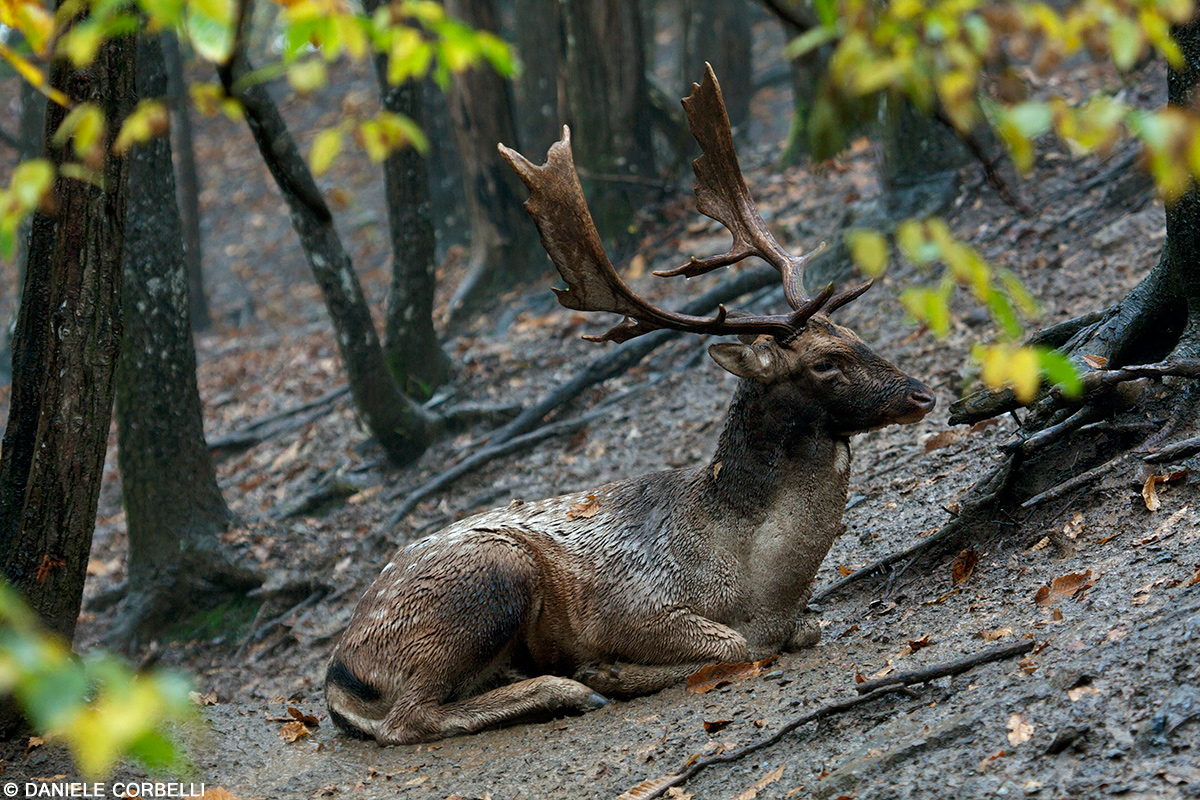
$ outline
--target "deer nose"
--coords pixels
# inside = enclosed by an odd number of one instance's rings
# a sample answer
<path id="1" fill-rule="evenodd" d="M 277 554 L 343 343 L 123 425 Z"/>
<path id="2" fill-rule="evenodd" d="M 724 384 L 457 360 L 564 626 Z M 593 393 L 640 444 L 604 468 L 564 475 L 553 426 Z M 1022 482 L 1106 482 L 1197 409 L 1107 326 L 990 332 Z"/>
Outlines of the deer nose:
<path id="1" fill-rule="evenodd" d="M 924 413 L 931 411 L 936 406 L 936 398 L 929 389 L 922 388 L 911 393 L 909 399 L 916 406 Z"/>

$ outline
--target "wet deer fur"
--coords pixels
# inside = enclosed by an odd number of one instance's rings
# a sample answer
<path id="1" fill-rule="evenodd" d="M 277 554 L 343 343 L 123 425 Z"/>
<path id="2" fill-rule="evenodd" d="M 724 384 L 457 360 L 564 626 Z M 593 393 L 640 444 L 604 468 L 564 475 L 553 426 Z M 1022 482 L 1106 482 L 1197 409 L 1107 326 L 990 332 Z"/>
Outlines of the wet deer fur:
<path id="1" fill-rule="evenodd" d="M 527 207 L 569 288 L 559 298 L 569 308 L 620 312 L 627 318 L 602 338 L 619 341 L 662 327 L 741 335 L 742 342 L 714 344 L 708 350 L 718 365 L 740 378 L 715 455 L 705 465 L 624 480 L 588 491 L 475 515 L 399 550 L 363 597 L 331 658 L 325 692 L 332 719 L 343 729 L 390 745 L 427 741 L 533 718 L 587 711 L 616 698 L 651 693 L 681 681 L 706 663 L 750 660 L 816 643 L 820 631 L 804 613 L 816 571 L 842 527 L 850 463 L 849 435 L 888 424 L 918 421 L 934 406 L 930 390 L 869 350 L 853 332 L 830 321 L 827 312 L 859 295 L 864 286 L 831 298 L 829 290 L 810 300 L 798 288 L 803 261 L 782 250 L 763 224 L 741 179 L 718 86 L 710 71 L 684 104 L 705 154 L 695 164 L 699 210 L 725 223 L 735 238 L 729 254 L 690 262 L 666 274 L 699 274 L 755 254 L 779 268 L 792 312 L 765 318 L 721 311 L 710 319 L 673 314 L 645 303 L 621 282 L 599 243 L 571 161 L 569 132 L 551 149 L 546 166 L 537 168 L 511 150 L 501 150 L 532 191 Z"/>

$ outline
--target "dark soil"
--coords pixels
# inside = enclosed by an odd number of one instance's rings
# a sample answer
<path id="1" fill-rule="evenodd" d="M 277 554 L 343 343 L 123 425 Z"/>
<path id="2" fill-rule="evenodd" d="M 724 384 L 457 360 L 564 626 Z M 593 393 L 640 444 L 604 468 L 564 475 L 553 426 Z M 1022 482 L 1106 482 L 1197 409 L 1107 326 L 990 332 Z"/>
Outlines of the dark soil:
<path id="1" fill-rule="evenodd" d="M 411 469 L 388 468 L 344 397 L 327 414 L 219 462 L 219 481 L 239 522 L 225 537 L 246 561 L 269 574 L 269 592 L 174 622 L 157 644 L 159 662 L 190 672 L 202 693 L 214 689 L 220 703 L 203 709 L 205 731 L 188 733 L 198 778 L 245 798 L 370 797 L 613 798 L 644 780 L 675 772 L 694 754 L 747 745 L 817 705 L 854 695 L 855 680 L 955 659 L 998 643 L 1032 639 L 1038 648 L 1028 659 L 989 664 L 801 729 L 753 757 L 702 772 L 678 797 L 754 797 L 764 798 L 1177 797 L 1200 796 L 1200 491 L 1184 480 L 1160 486 L 1161 509 L 1148 512 L 1136 461 L 1022 521 L 967 538 L 979 561 L 967 581 L 953 585 L 950 554 L 837 594 L 820 609 L 824 641 L 811 651 L 781 657 L 765 675 L 702 695 L 676 688 L 575 718 L 504 729 L 423 746 L 388 748 L 340 736 L 327 721 L 320 691 L 326 659 L 351 610 L 396 545 L 487 507 L 589 488 L 620 477 L 701 462 L 713 449 L 735 381 L 706 359 L 698 338 L 668 346 L 626 375 L 598 387 L 562 413 L 573 414 L 624 388 L 661 376 L 650 388 L 584 432 L 493 463 L 422 505 L 394 531 L 381 529 L 398 497 L 459 459 L 487 429 L 481 427 L 440 443 Z M 197 340 L 208 436 L 215 438 L 343 383 L 335 342 L 278 196 L 242 123 L 206 118 L 198 129 L 210 290 L 219 322 Z M 816 589 L 938 530 L 1014 429 L 1012 420 L 949 430 L 946 408 L 974 383 L 968 347 L 992 333 L 986 318 L 964 304 L 946 341 L 905 323 L 897 292 L 921 275 L 899 268 L 838 317 L 880 353 L 936 390 L 940 407 L 922 423 L 857 436 L 845 533 L 825 561 Z M 1116 301 L 1154 264 L 1165 237 L 1162 206 L 1132 167 L 1110 171 L 1128 152 L 1082 161 L 1050 146 L 1018 190 L 1037 215 L 1022 219 L 971 171 L 948 217 L 955 232 L 1019 275 L 1045 309 L 1039 323 L 1053 323 Z M 543 285 L 507 297 L 446 346 L 457 370 L 446 401 L 529 401 L 572 374 L 599 347 L 578 339 L 604 324 L 557 306 Z M 838 228 L 848 205 L 878 196 L 870 146 L 862 140 L 844 158 L 814 168 L 779 170 L 771 165 L 774 142 L 743 158 L 752 190 L 783 242 L 807 249 Z M 384 300 L 389 250 L 378 169 L 351 156 L 324 179 L 343 233 L 377 311 Z M 670 195 L 645 215 L 636 287 L 667 303 L 720 277 L 673 283 L 649 277 L 648 271 L 721 249 L 726 237 L 716 224 L 693 216 L 691 198 Z M 123 580 L 126 541 L 115 460 L 110 455 L 86 594 L 92 599 Z M 316 103 L 288 103 L 302 140 L 333 119 L 338 103 L 374 103 L 374 87 L 364 74 L 346 75 Z M 0 746 L 5 781 L 72 773 L 60 746 L 28 751 L 22 742 Z M 335 473 L 356 484 L 354 495 L 292 519 L 279 512 Z M 1056 577 L 1089 570 L 1096 583 L 1073 597 L 1038 606 L 1033 595 Z M 322 724 L 308 737 L 288 744 L 278 734 L 288 704 L 316 715 Z M 1161 67 L 1152 65 L 1129 84 L 1128 93 L 1149 108 L 1165 101 Z M 112 621 L 85 603 L 77 647 L 86 651 Z M 1109 78 L 1080 65 L 1049 80 L 1082 93 Z M 761 123 L 778 123 L 787 96 L 764 92 L 755 101 Z M 462 258 L 450 253 L 441 279 L 443 303 L 460 274 Z M 1086 467 L 1062 462 L 1062 479 Z M 708 734 L 704 722 L 729 724 Z"/>

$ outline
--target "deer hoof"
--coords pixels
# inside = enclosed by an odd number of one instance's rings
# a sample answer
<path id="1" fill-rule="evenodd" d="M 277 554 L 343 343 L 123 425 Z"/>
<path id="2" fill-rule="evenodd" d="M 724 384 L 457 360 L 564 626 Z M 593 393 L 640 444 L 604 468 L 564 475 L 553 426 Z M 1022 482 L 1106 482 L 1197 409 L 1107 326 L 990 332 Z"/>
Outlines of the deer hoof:
<path id="1" fill-rule="evenodd" d="M 610 705 L 611 701 L 605 697 L 595 692 L 589 694 L 585 700 L 586 706 L 585 710 L 595 710 Z"/>
<path id="2" fill-rule="evenodd" d="M 592 665 L 581 669 L 575 674 L 574 679 L 603 694 L 611 694 L 614 687 L 618 685 L 620 673 L 617 667 L 609 665 Z M 594 696 L 601 696 L 599 693 Z"/>

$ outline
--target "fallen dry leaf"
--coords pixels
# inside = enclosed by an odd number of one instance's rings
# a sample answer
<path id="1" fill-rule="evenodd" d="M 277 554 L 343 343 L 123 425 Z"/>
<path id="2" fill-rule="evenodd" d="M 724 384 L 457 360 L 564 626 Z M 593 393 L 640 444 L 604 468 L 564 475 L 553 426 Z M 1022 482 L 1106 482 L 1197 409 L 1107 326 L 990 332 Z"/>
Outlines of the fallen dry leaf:
<path id="1" fill-rule="evenodd" d="M 989 642 L 996 641 L 1007 636 L 1012 634 L 1013 630 L 1011 627 L 1002 627 L 989 631 L 985 630 L 980 632 L 981 638 Z"/>
<path id="2" fill-rule="evenodd" d="M 566 515 L 570 520 L 591 518 L 597 514 L 600 509 L 600 505 L 598 500 L 595 495 L 589 494 L 586 498 L 567 510 Z"/>
<path id="3" fill-rule="evenodd" d="M 1194 575 L 1186 582 L 1185 586 L 1189 587 L 1195 585 L 1200 584 L 1200 566 L 1198 566 Z"/>
<path id="4" fill-rule="evenodd" d="M 1191 504 L 1185 504 L 1159 525 L 1151 535 L 1134 541 L 1133 546 L 1143 546 L 1147 544 L 1155 543 L 1163 539 L 1170 538 L 1175 532 L 1175 527 L 1180 520 L 1190 512 L 1191 508 Z"/>
<path id="5" fill-rule="evenodd" d="M 311 735 L 309 728 L 302 722 L 297 720 L 293 720 L 282 725 L 278 733 L 279 737 L 288 743 L 294 743 L 300 739 Z"/>
<path id="6" fill-rule="evenodd" d="M 670 787 L 667 792 L 667 797 L 672 798 L 675 800 L 691 800 L 695 796 L 680 787 Z"/>
<path id="7" fill-rule="evenodd" d="M 49 737 L 35 736 L 30 736 L 26 746 L 25 755 L 28 755 L 32 750 L 42 746 L 47 743 L 50 739 Z"/>
<path id="8" fill-rule="evenodd" d="M 1063 532 L 1069 539 L 1076 539 L 1078 535 L 1082 530 L 1084 525 L 1085 519 L 1082 513 L 1076 512 L 1071 520 L 1064 525 Z"/>
<path id="9" fill-rule="evenodd" d="M 1157 495 L 1156 484 L 1162 481 L 1165 478 L 1151 473 L 1146 479 L 1143 485 L 1142 492 L 1144 503 L 1147 509 L 1152 512 L 1157 511 L 1161 506 L 1161 502 Z"/>
<path id="10" fill-rule="evenodd" d="M 193 704 L 200 706 L 210 706 L 218 704 L 218 699 L 215 690 L 211 690 L 205 694 L 195 691 L 189 692 L 189 698 Z"/>
<path id="11" fill-rule="evenodd" d="M 936 641 L 931 641 L 930 634 L 927 633 L 919 639 L 909 641 L 908 646 L 911 652 L 915 652 L 920 649 L 936 644 Z"/>
<path id="12" fill-rule="evenodd" d="M 842 577 L 846 577 L 852 574 L 854 570 L 847 566 L 839 565 L 837 569 L 839 573 Z"/>
<path id="13" fill-rule="evenodd" d="M 1086 354 L 1082 356 L 1082 360 L 1094 369 L 1103 369 L 1107 364 L 1107 358 L 1099 355 Z"/>
<path id="14" fill-rule="evenodd" d="M 298 708 L 289 706 L 287 709 L 288 714 L 294 719 L 308 726 L 315 728 L 319 728 L 319 721 L 315 716 L 301 712 Z"/>
<path id="15" fill-rule="evenodd" d="M 1030 740 L 1034 731 L 1034 726 L 1027 721 L 1021 713 L 1015 713 L 1010 716 L 1007 725 L 1008 732 L 1007 736 L 1008 740 L 1011 745 L 1016 745 L 1024 743 Z"/>
<path id="16" fill-rule="evenodd" d="M 1092 586 L 1097 582 L 1098 574 L 1090 570 L 1080 573 L 1071 573 L 1054 578 L 1049 585 L 1045 585 L 1038 589 L 1033 599 L 1037 605 L 1045 606 L 1067 597 L 1071 597 Z"/>
<path id="17" fill-rule="evenodd" d="M 985 772 L 988 765 L 997 759 L 1005 755 L 1005 750 L 1001 749 L 983 759 L 982 759 L 978 767 L 978 771 L 981 773 Z"/>
<path id="18" fill-rule="evenodd" d="M 1068 697 L 1074 703 L 1086 695 L 1092 695 L 1103 694 L 1102 690 L 1092 686 L 1079 686 L 1067 690 Z"/>
<path id="19" fill-rule="evenodd" d="M 936 434 L 926 441 L 924 445 L 925 452 L 930 452 L 950 445 L 963 435 L 961 431 L 951 429 Z"/>
<path id="20" fill-rule="evenodd" d="M 705 731 L 710 734 L 719 732 L 727 727 L 732 723 L 732 720 L 703 720 L 703 726 Z"/>
<path id="21" fill-rule="evenodd" d="M 955 559 L 951 566 L 951 574 L 953 585 L 960 585 L 970 578 L 974 570 L 978 563 L 978 555 L 974 549 L 967 548 L 961 551 Z"/>
<path id="22" fill-rule="evenodd" d="M 770 772 L 750 787 L 736 796 L 733 800 L 754 800 L 762 789 L 780 779 L 786 766 L 782 764 Z"/>
<path id="23" fill-rule="evenodd" d="M 734 664 L 728 664 L 722 663 L 705 666 L 689 677 L 686 686 L 686 690 L 691 693 L 705 693 L 719 687 L 761 675 L 775 660 L 777 656 L 770 656 L 759 661 Z"/>
<path id="24" fill-rule="evenodd" d="M 615 800 L 644 800 L 657 792 L 664 786 L 677 779 L 679 775 L 667 775 L 658 778 L 645 780 L 618 796 Z"/>
<path id="25" fill-rule="evenodd" d="M 201 800 L 242 800 L 239 796 L 235 795 L 222 787 L 218 786 L 211 788 L 206 788 L 203 795 L 201 796 Z"/>

